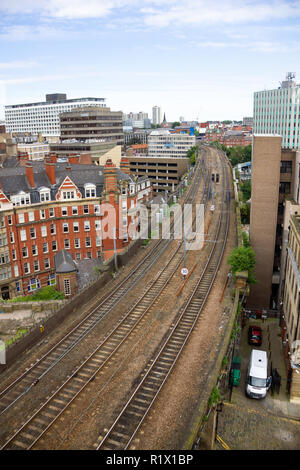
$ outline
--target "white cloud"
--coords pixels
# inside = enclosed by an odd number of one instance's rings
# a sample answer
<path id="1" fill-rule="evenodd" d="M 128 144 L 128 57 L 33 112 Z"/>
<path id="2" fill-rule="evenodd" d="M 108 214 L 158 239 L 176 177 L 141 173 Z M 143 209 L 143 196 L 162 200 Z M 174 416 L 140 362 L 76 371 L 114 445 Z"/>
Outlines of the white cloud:
<path id="1" fill-rule="evenodd" d="M 30 67 L 38 65 L 35 61 L 14 61 L 10 62 L 0 62 L 0 70 L 5 70 L 23 68 Z"/>
<path id="2" fill-rule="evenodd" d="M 140 0 L 21 0 L 0 0 L 0 10 L 9 14 L 32 13 L 60 19 L 106 18 L 112 12 L 120 13 L 120 9 L 128 10 L 132 9 L 131 16 L 135 16 L 140 12 L 146 24 L 160 27 L 167 26 L 173 23 L 182 25 L 225 24 L 253 23 L 263 21 L 269 21 L 273 19 L 281 19 L 300 16 L 300 4 L 299 0 L 292 1 L 288 0 L 249 0 L 242 2 L 235 0 L 212 0 L 208 2 L 204 0 L 143 0 L 142 7 Z"/>

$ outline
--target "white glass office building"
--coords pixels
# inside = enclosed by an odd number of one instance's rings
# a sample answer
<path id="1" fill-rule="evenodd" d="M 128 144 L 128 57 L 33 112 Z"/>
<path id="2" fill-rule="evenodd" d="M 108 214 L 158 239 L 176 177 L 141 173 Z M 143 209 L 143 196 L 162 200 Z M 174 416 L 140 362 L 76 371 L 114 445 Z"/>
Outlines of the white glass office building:
<path id="1" fill-rule="evenodd" d="M 282 136 L 282 148 L 296 149 L 300 148 L 300 109 L 299 105 L 300 99 L 300 85 L 294 82 L 295 74 L 289 72 L 286 78 L 277 89 L 254 92 L 253 134 L 276 134 Z"/>
<path id="2" fill-rule="evenodd" d="M 66 95 L 62 94 L 55 94 L 53 95 L 46 95 L 46 101 L 37 103 L 19 104 L 9 105 L 5 106 L 5 113 L 6 131 L 10 132 L 38 134 L 40 132 L 44 136 L 60 136 L 60 121 L 59 117 L 60 113 L 71 111 L 79 107 L 93 106 L 106 107 L 105 98 L 92 98 L 66 99 Z"/>

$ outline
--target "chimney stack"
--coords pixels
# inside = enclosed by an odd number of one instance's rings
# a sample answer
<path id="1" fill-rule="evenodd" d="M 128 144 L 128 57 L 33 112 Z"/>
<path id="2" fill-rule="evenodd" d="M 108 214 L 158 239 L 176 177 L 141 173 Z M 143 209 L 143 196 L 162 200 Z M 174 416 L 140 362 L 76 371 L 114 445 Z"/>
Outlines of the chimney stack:
<path id="1" fill-rule="evenodd" d="M 33 168 L 31 164 L 30 163 L 26 163 L 25 168 L 26 177 L 32 189 L 33 187 L 34 189 L 34 179 Z"/>
<path id="2" fill-rule="evenodd" d="M 125 157 L 121 157 L 120 164 L 120 170 L 124 173 L 128 175 L 130 175 L 130 168 L 129 159 Z"/>
<path id="3" fill-rule="evenodd" d="M 46 173 L 50 181 L 51 185 L 53 185 L 56 183 L 55 168 L 55 163 L 53 163 L 47 158 L 46 157 L 44 161 Z"/>
<path id="4" fill-rule="evenodd" d="M 110 200 L 111 198 L 112 197 L 117 196 L 118 185 L 117 178 L 117 169 L 115 165 L 113 163 L 111 159 L 108 159 L 105 164 L 104 167 L 104 191 L 105 195 L 109 197 Z M 109 202 L 113 203 L 113 199 Z"/>

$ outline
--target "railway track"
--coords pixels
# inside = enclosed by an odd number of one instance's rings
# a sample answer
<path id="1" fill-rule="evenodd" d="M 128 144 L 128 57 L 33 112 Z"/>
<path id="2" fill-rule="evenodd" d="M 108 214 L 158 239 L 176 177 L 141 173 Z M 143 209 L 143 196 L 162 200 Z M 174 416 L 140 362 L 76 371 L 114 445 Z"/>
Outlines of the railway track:
<path id="1" fill-rule="evenodd" d="M 145 317 L 179 266 L 182 260 L 182 253 L 180 253 L 180 245 L 179 243 L 172 257 L 162 271 L 158 273 L 156 277 L 149 287 L 132 308 L 128 311 L 126 315 L 113 330 L 110 334 L 58 389 L 31 417 L 5 444 L 2 448 L 25 449 L 29 449 L 33 447 L 57 420 L 83 390 L 88 385 L 122 345 L 130 336 L 136 327 Z M 210 192 L 210 174 L 206 174 L 206 181 L 207 187 L 205 204 L 207 204 Z M 197 190 L 197 178 L 191 192 L 195 194 Z M 187 197 L 192 197 L 191 193 Z"/>
<path id="2" fill-rule="evenodd" d="M 145 275 L 161 256 L 169 245 L 172 238 L 168 239 L 160 239 L 155 245 L 144 259 L 131 271 L 125 279 L 121 282 L 78 324 L 47 352 L 4 389 L 0 391 L 0 415 L 4 413 L 10 408 L 22 397 L 26 394 L 55 367 L 69 354 L 71 350 L 79 344 L 117 305 L 124 297 Z M 195 171 L 195 175 L 193 183 L 186 195 L 184 202 L 193 200 L 195 194 L 198 186 L 203 175 L 203 160 L 200 160 Z"/>
<path id="3" fill-rule="evenodd" d="M 97 450 L 123 450 L 128 449 L 153 405 L 160 391 L 167 380 L 194 328 L 202 311 L 216 276 L 225 249 L 229 224 L 229 216 L 230 196 L 227 186 L 228 174 L 223 163 L 223 199 L 215 241 L 212 246 L 208 259 L 201 275 L 186 305 L 179 311 L 179 315 L 170 333 L 156 356 L 153 360 L 152 364 L 111 426 L 105 434 L 98 439 Z"/>

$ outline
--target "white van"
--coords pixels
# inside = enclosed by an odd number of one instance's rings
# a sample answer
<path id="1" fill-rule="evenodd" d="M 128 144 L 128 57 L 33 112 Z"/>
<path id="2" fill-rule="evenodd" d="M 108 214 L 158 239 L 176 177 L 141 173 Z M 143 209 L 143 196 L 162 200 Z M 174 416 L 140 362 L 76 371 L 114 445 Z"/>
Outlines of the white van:
<path id="1" fill-rule="evenodd" d="M 268 390 L 270 386 L 271 379 L 268 375 L 268 362 L 267 355 L 266 351 L 264 351 L 253 349 L 251 355 L 247 373 L 246 389 L 246 393 L 249 397 L 258 399 L 265 398 Z"/>

